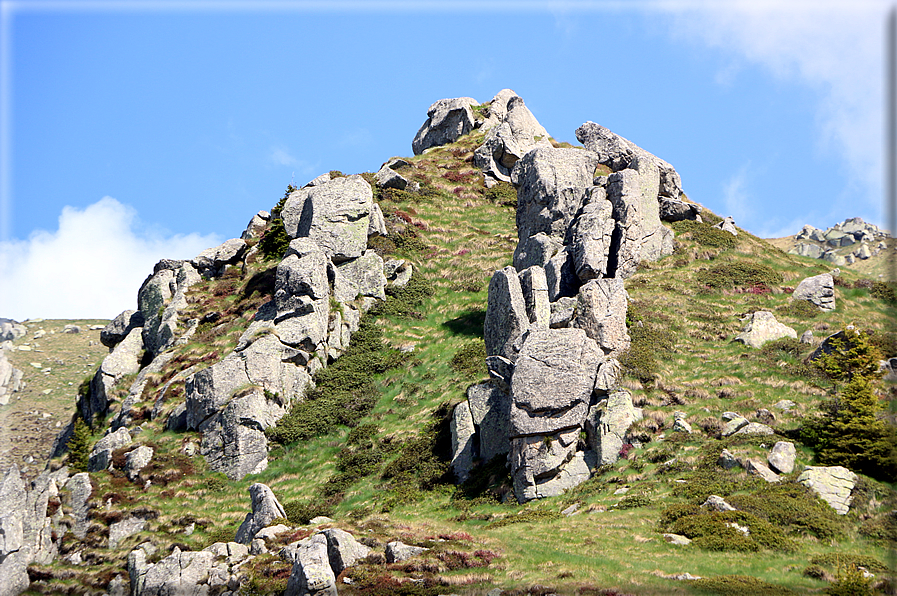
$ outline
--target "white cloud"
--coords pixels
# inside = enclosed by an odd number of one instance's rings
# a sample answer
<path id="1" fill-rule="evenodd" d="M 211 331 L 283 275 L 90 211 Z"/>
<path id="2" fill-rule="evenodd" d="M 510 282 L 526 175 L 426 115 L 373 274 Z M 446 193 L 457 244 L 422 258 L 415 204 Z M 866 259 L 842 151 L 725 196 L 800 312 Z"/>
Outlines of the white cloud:
<path id="1" fill-rule="evenodd" d="M 845 207 L 858 207 L 857 201 L 866 209 L 879 210 L 881 203 L 883 176 L 883 115 L 884 43 L 885 17 L 892 4 L 884 0 L 868 0 L 864 2 L 822 1 L 812 3 L 751 0 L 703 1 L 659 3 L 651 6 L 674 15 L 672 30 L 676 38 L 699 42 L 732 54 L 737 58 L 763 67 L 779 79 L 807 84 L 818 92 L 820 99 L 816 111 L 819 147 L 843 159 L 848 177 L 848 196 L 839 197 Z M 729 63 L 716 77 L 724 84 L 738 75 L 738 65 Z"/>
<path id="2" fill-rule="evenodd" d="M 737 224 L 743 227 L 748 224 L 752 214 L 751 203 L 751 199 L 748 189 L 748 179 L 750 163 L 745 163 L 723 186 L 723 196 L 727 214 L 734 218 Z"/>
<path id="3" fill-rule="evenodd" d="M 0 316 L 23 320 L 27 318 L 112 318 L 123 310 L 136 308 L 137 292 L 156 262 L 162 258 L 191 258 L 206 248 L 218 245 L 222 241 L 215 235 L 166 235 L 136 229 L 137 211 L 108 196 L 81 210 L 70 206 L 64 207 L 59 218 L 59 228 L 54 232 L 36 231 L 25 241 L 16 240 L 0 242 Z"/>

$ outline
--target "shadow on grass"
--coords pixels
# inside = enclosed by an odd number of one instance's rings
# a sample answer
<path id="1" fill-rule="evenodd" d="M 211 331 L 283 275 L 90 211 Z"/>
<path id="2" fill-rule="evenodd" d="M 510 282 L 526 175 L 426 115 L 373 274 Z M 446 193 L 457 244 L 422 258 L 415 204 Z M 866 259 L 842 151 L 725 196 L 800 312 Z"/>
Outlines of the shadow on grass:
<path id="1" fill-rule="evenodd" d="M 442 326 L 457 335 L 463 335 L 481 338 L 483 337 L 483 328 L 486 314 L 485 310 L 473 310 L 453 319 L 443 322 Z"/>

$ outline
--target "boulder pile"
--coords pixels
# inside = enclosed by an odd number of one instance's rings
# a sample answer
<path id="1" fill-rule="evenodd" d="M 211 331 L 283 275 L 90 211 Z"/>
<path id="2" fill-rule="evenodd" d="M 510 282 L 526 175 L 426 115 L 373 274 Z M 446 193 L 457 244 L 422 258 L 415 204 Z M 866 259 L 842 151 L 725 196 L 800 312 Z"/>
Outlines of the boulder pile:
<path id="1" fill-rule="evenodd" d="M 616 389 L 617 355 L 630 347 L 625 321 L 628 299 L 623 280 L 634 274 L 639 262 L 655 260 L 673 252 L 673 232 L 661 224 L 661 213 L 667 221 L 698 218 L 699 208 L 684 201 L 679 176 L 671 165 L 594 122 L 584 123 L 575 133 L 586 149 L 556 147 L 520 98 L 510 90 L 503 90 L 489 103 L 470 111 L 467 127 L 488 129 L 484 144 L 476 150 L 474 162 L 482 170 L 487 186 L 506 180 L 516 188 L 518 241 L 511 266 L 495 272 L 490 283 L 484 331 L 490 383 L 470 387 L 467 400 L 456 407 L 452 420 L 453 468 L 460 481 L 467 477 L 475 462 L 508 453 L 517 499 L 521 502 L 557 494 L 586 480 L 597 466 L 616 461 L 630 425 L 642 416 L 627 391 Z M 466 97 L 434 103 L 422 131 L 429 131 L 439 121 L 440 106 L 470 105 Z M 415 140 L 415 153 L 434 145 L 420 144 L 421 132 Z"/>
<path id="2" fill-rule="evenodd" d="M 888 247 L 887 240 L 892 237 L 888 232 L 858 218 L 850 218 L 823 231 L 808 224 L 794 237 L 795 243 L 788 253 L 826 260 L 837 266 L 849 265 L 858 260 L 864 260 L 877 255 Z"/>

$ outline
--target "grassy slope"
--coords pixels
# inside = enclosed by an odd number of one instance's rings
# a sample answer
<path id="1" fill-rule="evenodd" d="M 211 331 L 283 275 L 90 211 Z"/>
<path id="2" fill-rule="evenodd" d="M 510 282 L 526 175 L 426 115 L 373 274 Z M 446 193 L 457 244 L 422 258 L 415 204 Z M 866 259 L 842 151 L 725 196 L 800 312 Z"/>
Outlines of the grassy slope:
<path id="1" fill-rule="evenodd" d="M 740 329 L 740 315 L 761 308 L 775 310 L 790 301 L 786 293 L 758 294 L 723 291 L 705 293 L 695 278 L 699 270 L 737 258 L 767 264 L 783 274 L 785 287 L 827 269 L 822 262 L 786 255 L 745 232 L 734 249 L 708 248 L 681 234 L 678 253 L 643 268 L 625 284 L 639 312 L 651 314 L 645 322 L 672 331 L 676 347 L 659 351 L 655 381 L 624 380 L 647 415 L 642 427 L 651 442 L 569 494 L 521 506 L 486 498 L 466 499 L 449 484 L 399 500 L 390 485 L 375 473 L 352 486 L 334 512 L 336 524 L 380 543 L 395 539 L 429 544 L 445 555 L 440 562 L 432 554 L 429 567 L 367 565 L 358 572 L 355 583 L 381 574 L 435 579 L 453 585 L 419 593 L 483 593 L 485 585 L 521 589 L 536 585 L 549 586 L 563 593 L 588 592 L 587 588 L 611 588 L 634 594 L 695 594 L 696 587 L 665 577 L 684 572 L 702 576 L 745 574 L 804 593 L 821 592 L 825 584 L 800 574 L 813 556 L 833 552 L 869 554 L 886 559 L 884 547 L 857 534 L 863 507 L 839 521 L 841 536 L 826 540 L 794 534 L 795 551 L 717 552 L 667 545 L 657 529 L 662 510 L 687 498 L 673 492 L 693 481 L 690 468 L 706 445 L 722 445 L 702 432 L 699 425 L 729 409 L 751 417 L 757 409 L 787 398 L 800 404 L 790 415 L 776 411 L 779 429 L 793 428 L 823 400 L 826 384 L 794 373 L 798 360 L 782 354 L 760 359 L 758 352 L 730 341 Z M 396 209 L 432 249 L 404 254 L 437 291 L 421 308 L 422 319 L 383 318 L 380 322 L 391 345 L 415 349 L 408 364 L 377 377 L 380 400 L 365 421 L 379 427 L 378 440 L 402 440 L 424 429 L 441 403 L 462 401 L 467 386 L 481 379 L 456 373 L 449 364 L 458 349 L 480 338 L 488 275 L 510 262 L 516 239 L 513 208 L 489 201 L 469 160 L 481 137 L 473 136 L 414 158 L 402 173 L 440 191 L 424 199 L 400 194 L 404 201 L 381 199 L 382 210 L 395 222 Z M 33 585 L 32 592 L 51 593 L 65 584 L 85 584 L 123 571 L 128 550 L 149 539 L 166 551 L 174 542 L 195 550 L 221 539 L 230 539 L 249 508 L 247 488 L 253 481 L 269 484 L 282 501 L 318 499 L 349 429 L 338 427 L 329 435 L 277 450 L 267 471 L 236 483 L 208 473 L 201 457 L 186 458 L 178 450 L 197 435 L 161 432 L 160 419 L 145 422 L 142 441 L 156 445 L 159 454 L 147 489 L 105 472 L 94 475 L 99 502 L 113 501 L 111 512 L 98 515 L 94 536 L 100 547 L 105 524 L 131 509 L 147 506 L 159 513 L 146 532 L 125 540 L 115 554 L 98 547 L 86 551 L 94 566 L 70 568 L 76 576 Z M 239 276 L 208 282 L 191 290 L 191 309 L 184 318 L 215 310 L 225 313 L 218 325 L 202 329 L 191 345 L 180 347 L 179 369 L 223 358 L 269 290 L 272 262 L 255 261 Z M 885 330 L 892 312 L 866 291 L 837 289 L 838 310 L 803 320 L 779 311 L 777 317 L 800 332 L 812 327 L 818 338 L 853 322 L 864 328 Z M 500 554 L 487 566 L 449 565 L 449 550 L 470 553 L 481 550 Z M 684 410 L 697 433 L 686 440 L 669 440 L 674 410 Z M 764 454 L 772 442 L 749 439 L 725 443 L 738 456 Z M 285 564 L 261 556 L 252 574 L 282 577 Z M 743 472 L 718 472 L 718 476 L 733 479 L 744 492 L 753 486 Z M 628 500 L 635 508 L 614 507 L 626 497 L 616 493 L 622 486 L 645 498 Z M 581 506 L 578 514 L 561 519 L 557 513 L 573 503 Z M 662 460 L 676 456 L 682 465 L 665 471 Z M 183 382 L 175 382 L 168 395 L 182 398 Z M 811 464 L 811 454 L 801 448 L 797 464 Z M 198 530 L 188 537 L 182 527 L 195 520 Z M 58 562 L 52 567 L 57 576 L 69 566 Z M 887 491 L 872 482 L 880 502 Z M 843 277 L 852 281 L 858 275 L 846 270 Z M 251 278 L 258 292 L 244 289 Z M 357 589 L 341 587 L 341 593 L 358 593 Z M 261 581 L 269 591 L 279 584 Z"/>

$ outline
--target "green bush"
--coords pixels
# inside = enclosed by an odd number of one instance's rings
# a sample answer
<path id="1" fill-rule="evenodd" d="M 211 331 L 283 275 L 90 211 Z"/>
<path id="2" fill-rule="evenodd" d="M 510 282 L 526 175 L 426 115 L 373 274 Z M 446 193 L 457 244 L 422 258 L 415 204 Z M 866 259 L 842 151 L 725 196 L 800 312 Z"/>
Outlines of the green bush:
<path id="1" fill-rule="evenodd" d="M 390 480 L 394 489 L 411 488 L 418 490 L 431 490 L 436 486 L 450 481 L 450 469 L 448 463 L 451 457 L 451 436 L 449 424 L 452 409 L 445 402 L 433 414 L 433 419 L 419 434 L 404 441 L 398 451 L 397 456 L 384 467 L 381 477 L 386 480 Z"/>
<path id="2" fill-rule="evenodd" d="M 287 233 L 282 219 L 272 219 L 272 220 L 259 242 L 258 246 L 262 255 L 265 260 L 280 260 L 283 256 L 289 246 L 290 238 Z"/>
<path id="3" fill-rule="evenodd" d="M 646 384 L 652 383 L 657 372 L 658 366 L 658 358 L 666 358 L 674 351 L 676 343 L 674 334 L 670 327 L 662 321 L 655 321 L 656 315 L 652 317 L 644 312 L 645 306 L 631 300 L 627 310 L 627 319 L 628 331 L 631 341 L 629 349 L 620 355 L 619 359 L 624 373 L 635 378 Z"/>
<path id="4" fill-rule="evenodd" d="M 696 274 L 696 280 L 701 284 L 714 289 L 730 289 L 736 286 L 740 287 L 761 286 L 771 287 L 781 284 L 783 280 L 782 275 L 770 267 L 762 264 L 745 261 L 735 261 L 721 264 L 711 268 L 699 270 Z"/>
<path id="5" fill-rule="evenodd" d="M 450 365 L 453 370 L 469 378 L 480 378 L 487 374 L 485 363 L 486 354 L 485 349 L 485 345 L 483 341 L 475 340 L 467 343 L 456 352 L 450 361 Z"/>
<path id="6" fill-rule="evenodd" d="M 814 318 L 822 312 L 817 306 L 810 302 L 805 300 L 792 300 L 787 303 L 776 308 L 776 312 L 781 315 L 788 316 L 801 320 L 806 320 Z"/>
<path id="7" fill-rule="evenodd" d="M 633 495 L 628 495 L 622 498 L 615 506 L 618 509 L 629 509 L 649 506 L 653 503 L 649 496 L 642 494 L 637 494 Z"/>
<path id="8" fill-rule="evenodd" d="M 890 571 L 889 567 L 874 557 L 867 555 L 861 555 L 846 553 L 827 553 L 827 554 L 816 556 L 811 559 L 811 564 L 817 565 L 834 569 L 844 566 L 854 566 L 863 567 L 873 573 L 881 573 Z"/>
<path id="9" fill-rule="evenodd" d="M 375 304 L 369 311 L 372 316 L 392 316 L 402 318 L 420 319 L 423 315 L 416 310 L 426 299 L 433 295 L 434 289 L 431 283 L 415 272 L 405 286 L 388 286 L 386 290 L 387 300 Z"/>
<path id="10" fill-rule="evenodd" d="M 517 208 L 517 193 L 515 188 L 509 183 L 501 181 L 496 184 L 491 188 L 486 189 L 484 195 L 486 199 L 494 203 L 504 206 Z"/>
<path id="11" fill-rule="evenodd" d="M 536 509 L 526 509 L 515 515 L 509 515 L 491 522 L 484 526 L 488 529 L 504 527 L 512 524 L 551 521 L 563 518 L 563 515 L 556 511 Z"/>
<path id="12" fill-rule="evenodd" d="M 889 282 L 873 281 L 870 290 L 870 294 L 874 297 L 885 301 L 889 303 L 893 303 L 897 302 L 897 292 L 895 292 L 895 288 L 897 288 L 897 283 L 893 282 Z"/>
<path id="13" fill-rule="evenodd" d="M 671 223 L 673 230 L 679 234 L 689 234 L 694 241 L 703 246 L 726 249 L 733 248 L 738 245 L 738 237 L 728 232 L 704 223 L 690 220 L 684 220 Z"/>
<path id="14" fill-rule="evenodd" d="M 788 588 L 765 582 L 755 577 L 736 575 L 728 575 L 697 579 L 689 583 L 693 586 L 698 592 L 720 596 L 798 596 L 798 593 Z"/>
<path id="15" fill-rule="evenodd" d="M 863 572 L 854 565 L 849 565 L 843 568 L 839 568 L 836 574 L 835 579 L 826 589 L 825 593 L 830 596 L 873 596 L 875 592 L 872 587 L 872 578 L 866 578 Z"/>
<path id="16" fill-rule="evenodd" d="M 893 512 L 886 512 L 864 521 L 859 528 L 859 533 L 864 536 L 871 539 L 884 542 L 891 545 L 897 544 L 897 513 Z"/>
<path id="17" fill-rule="evenodd" d="M 733 495 L 727 500 L 737 509 L 755 515 L 778 527 L 809 533 L 820 539 L 829 540 L 843 535 L 844 520 L 826 503 L 820 500 L 805 487 L 799 484 L 783 483 L 768 486 L 761 491 L 750 494 Z"/>
<path id="18" fill-rule="evenodd" d="M 91 434 L 90 428 L 84 420 L 78 415 L 74 422 L 72 434 L 66 445 L 68 450 L 68 462 L 71 467 L 81 472 L 87 471 L 90 451 L 92 447 Z"/>
<path id="19" fill-rule="evenodd" d="M 303 400 L 296 401 L 288 414 L 266 432 L 269 438 L 283 444 L 287 444 L 325 435 L 332 431 L 335 425 L 355 426 L 375 405 L 380 395 L 372 380 L 373 376 L 399 366 L 407 359 L 407 355 L 386 346 L 383 341 L 382 329 L 375 324 L 370 316 L 365 315 L 361 321 L 345 353 L 329 367 L 318 371 L 315 377 L 316 387 L 307 390 Z"/>
<path id="20" fill-rule="evenodd" d="M 697 514 L 680 517 L 668 526 L 669 531 L 691 538 L 696 546 L 706 550 L 747 551 L 756 551 L 762 548 L 773 550 L 790 551 L 794 549 L 794 543 L 784 535 L 782 531 L 768 522 L 749 513 L 741 511 L 729 511 L 723 512 L 703 510 Z M 747 536 L 739 530 L 726 524 L 731 523 L 748 527 L 751 533 Z"/>
<path id="21" fill-rule="evenodd" d="M 304 525 L 309 523 L 311 519 L 321 516 L 329 516 L 333 514 L 333 507 L 327 502 L 320 499 L 314 499 L 305 501 L 294 500 L 284 503 L 284 510 L 288 521 L 294 524 Z"/>

